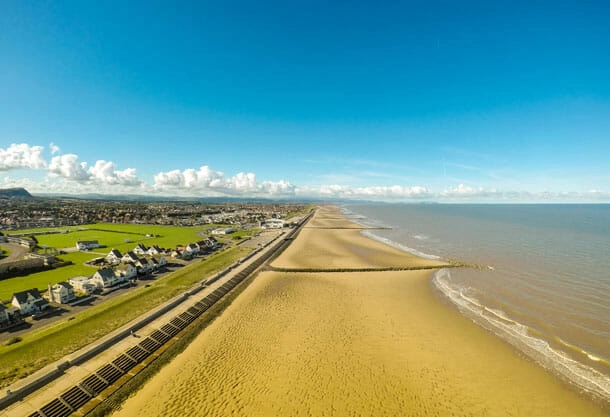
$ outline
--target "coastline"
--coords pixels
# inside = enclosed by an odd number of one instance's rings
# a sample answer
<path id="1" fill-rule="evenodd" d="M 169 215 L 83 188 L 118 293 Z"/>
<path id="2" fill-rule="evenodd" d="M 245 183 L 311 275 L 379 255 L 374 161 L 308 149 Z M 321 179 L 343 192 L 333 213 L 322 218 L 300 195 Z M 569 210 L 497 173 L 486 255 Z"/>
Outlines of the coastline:
<path id="1" fill-rule="evenodd" d="M 522 354 L 526 355 L 540 366 L 580 392 L 600 403 L 606 408 L 610 407 L 610 380 L 608 374 L 608 362 L 603 355 L 597 356 L 577 345 L 566 342 L 557 335 L 550 335 L 544 332 L 544 321 L 542 329 L 535 326 L 541 322 L 519 321 L 518 310 L 512 311 L 513 315 L 504 311 L 505 306 L 489 304 L 480 300 L 476 295 L 468 295 L 468 287 L 456 286 L 450 283 L 453 270 L 441 269 L 432 275 L 431 282 L 442 298 L 448 301 L 465 316 L 472 320 L 480 326 L 513 346 Z M 347 208 L 342 209 L 347 216 L 362 224 L 372 228 L 362 233 L 380 241 L 417 255 L 420 252 L 377 234 L 378 224 L 388 228 L 388 226 L 379 221 L 354 212 Z M 459 274 L 477 274 L 471 268 L 455 271 Z M 413 237 L 427 239 L 425 235 L 412 235 Z M 427 257 L 435 258 L 437 256 L 422 254 Z M 478 269 L 485 265 L 472 265 Z M 522 274 L 532 270 L 523 269 Z M 487 269 L 496 270 L 489 265 Z M 427 245 L 428 251 L 432 247 Z M 430 253 L 440 253 L 435 251 Z"/>
<path id="2" fill-rule="evenodd" d="M 199 335 L 188 348 L 123 405 L 117 416 L 148 415 L 289 415 L 435 415 L 602 416 L 605 412 L 532 362 L 520 356 L 508 345 L 461 315 L 456 309 L 441 300 L 432 287 L 429 271 L 354 272 L 300 272 L 290 273 L 267 271 L 260 274 L 211 326 Z M 423 260 L 365 236 L 334 207 L 322 207 L 286 251 L 272 262 L 273 266 L 324 269 L 330 260 L 333 266 L 428 265 L 432 260 Z"/>

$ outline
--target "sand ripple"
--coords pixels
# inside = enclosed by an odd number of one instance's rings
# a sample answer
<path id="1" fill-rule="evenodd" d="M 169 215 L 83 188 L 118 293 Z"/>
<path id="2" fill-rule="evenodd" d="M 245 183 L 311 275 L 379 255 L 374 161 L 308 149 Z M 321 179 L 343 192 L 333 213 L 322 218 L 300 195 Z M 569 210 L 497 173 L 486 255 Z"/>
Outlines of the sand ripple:
<path id="1" fill-rule="evenodd" d="M 438 311 L 425 310 L 430 301 L 419 296 L 428 290 L 426 274 L 421 272 L 343 274 L 284 274 L 268 272 L 263 274 L 184 352 L 128 402 L 118 415 L 135 416 L 404 416 L 581 415 L 565 413 L 566 401 L 562 405 L 540 397 L 541 391 L 524 389 L 521 372 L 509 374 L 510 370 L 525 365 L 507 347 L 435 300 Z M 467 325 L 454 333 L 446 328 L 454 318 Z M 558 385 L 548 392 L 555 396 L 566 394 Z M 418 310 L 429 315 L 427 320 L 417 316 Z M 472 334 L 479 343 L 467 344 Z M 548 378 L 541 370 L 534 378 Z M 502 390 L 514 390 L 508 397 Z"/>

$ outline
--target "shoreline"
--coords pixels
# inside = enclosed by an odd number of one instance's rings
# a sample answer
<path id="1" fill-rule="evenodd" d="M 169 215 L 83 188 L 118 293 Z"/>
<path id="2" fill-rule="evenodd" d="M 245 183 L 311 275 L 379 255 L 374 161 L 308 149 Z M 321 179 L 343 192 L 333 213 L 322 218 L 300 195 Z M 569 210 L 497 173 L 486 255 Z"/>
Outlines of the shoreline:
<path id="1" fill-rule="evenodd" d="M 604 361 L 598 358 L 591 358 L 589 353 L 578 348 L 567 344 L 559 339 L 550 341 L 537 336 L 536 330 L 507 316 L 501 311 L 495 311 L 466 296 L 456 289 L 449 286 L 442 278 L 450 276 L 451 272 L 447 269 L 441 269 L 431 275 L 431 284 L 440 297 L 451 305 L 465 317 L 473 321 L 482 328 L 508 343 L 520 354 L 524 354 L 541 367 L 580 394 L 606 408 L 610 408 L 610 381 L 608 375 L 595 368 L 568 356 L 563 352 L 553 347 L 553 343 L 558 342 L 587 356 L 591 360 Z M 361 234 L 418 256 L 423 256 L 429 259 L 443 259 L 439 256 L 425 254 L 384 237 L 376 235 L 374 230 L 367 229 L 370 225 L 379 223 L 342 207 L 342 211 L 349 217 L 366 228 Z M 469 267 L 481 268 L 481 265 L 463 265 Z"/>
<path id="2" fill-rule="evenodd" d="M 434 290 L 429 271 L 355 272 L 262 272 L 225 311 L 178 356 L 126 402 L 116 416 L 149 415 L 226 415 L 232 413 L 243 415 L 405 415 L 467 415 L 572 416 L 576 415 L 603 416 L 607 411 L 584 399 L 531 361 L 518 355 L 512 347 L 464 317 L 452 306 L 442 300 Z M 297 268 L 326 268 L 329 260 L 339 266 L 399 265 L 429 263 L 369 238 L 345 229 L 315 229 L 316 225 L 345 227 L 335 207 L 321 207 L 295 240 L 271 265 Z"/>

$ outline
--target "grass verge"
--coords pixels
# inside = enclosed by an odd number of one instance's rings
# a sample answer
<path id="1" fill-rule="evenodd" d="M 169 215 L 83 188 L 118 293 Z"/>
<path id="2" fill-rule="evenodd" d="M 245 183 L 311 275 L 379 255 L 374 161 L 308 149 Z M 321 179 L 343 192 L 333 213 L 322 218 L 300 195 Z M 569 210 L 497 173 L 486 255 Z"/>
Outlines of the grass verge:
<path id="1" fill-rule="evenodd" d="M 121 296 L 93 307 L 84 312 L 46 327 L 40 330 L 23 335 L 21 342 L 0 346 L 0 388 L 5 387 L 18 380 L 67 355 L 72 353 L 116 329 L 194 286 L 198 282 L 231 264 L 252 250 L 248 248 L 234 247 L 213 255 L 200 262 L 193 263 L 147 286 L 142 286 Z"/>

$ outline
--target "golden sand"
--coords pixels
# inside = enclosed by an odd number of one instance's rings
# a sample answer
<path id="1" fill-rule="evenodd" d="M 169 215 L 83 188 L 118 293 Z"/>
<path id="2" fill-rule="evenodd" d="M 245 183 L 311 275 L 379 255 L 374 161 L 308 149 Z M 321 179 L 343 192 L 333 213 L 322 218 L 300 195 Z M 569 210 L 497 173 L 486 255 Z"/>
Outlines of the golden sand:
<path id="1" fill-rule="evenodd" d="M 518 355 L 512 348 L 463 317 L 436 295 L 429 282 L 429 271 L 397 271 L 392 272 L 302 273 L 264 272 L 181 354 L 124 404 L 116 416 L 526 416 L 602 416 L 601 410 L 563 385 L 536 365 Z M 313 233 L 307 238 L 309 246 L 322 246 L 342 256 L 351 256 L 339 243 L 329 243 L 328 235 L 318 240 Z M 300 267 L 303 263 L 295 255 L 288 253 Z M 323 253 L 322 248 L 313 248 L 314 253 Z M 282 256 L 277 262 L 290 264 Z M 303 239 L 304 234 L 296 239 L 295 246 Z M 342 235 L 347 231 L 342 229 L 335 232 Z M 356 265 L 361 259 L 351 259 Z"/>

